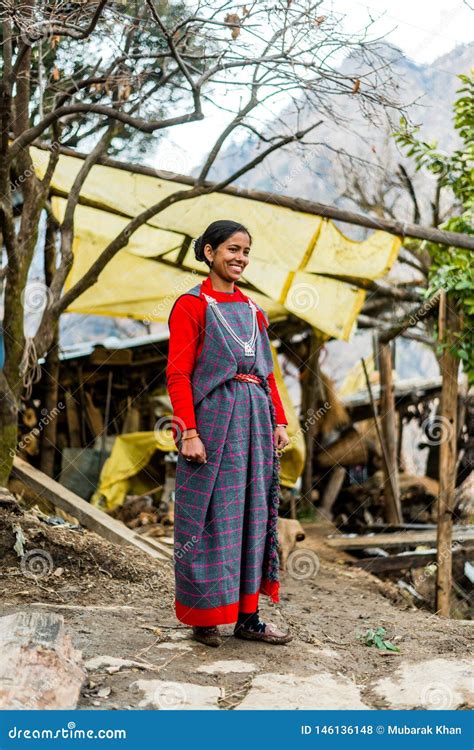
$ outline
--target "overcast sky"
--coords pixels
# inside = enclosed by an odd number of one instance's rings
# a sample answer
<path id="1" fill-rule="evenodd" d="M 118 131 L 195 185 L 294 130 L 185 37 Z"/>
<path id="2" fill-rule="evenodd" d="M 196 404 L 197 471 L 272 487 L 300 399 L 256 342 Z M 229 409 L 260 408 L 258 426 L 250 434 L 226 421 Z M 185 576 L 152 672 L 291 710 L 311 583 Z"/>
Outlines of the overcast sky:
<path id="1" fill-rule="evenodd" d="M 402 49 L 407 56 L 419 63 L 428 63 L 449 51 L 459 44 L 468 43 L 474 40 L 474 12 L 468 5 L 460 0 L 399 0 L 390 3 L 385 0 L 372 0 L 368 3 L 351 0 L 334 0 L 327 5 L 335 13 L 344 14 L 349 28 L 357 28 L 361 23 L 362 18 L 370 13 L 375 18 L 379 18 L 377 25 L 379 33 L 388 33 L 387 39 Z M 474 1 L 470 6 L 474 9 Z"/>
<path id="2" fill-rule="evenodd" d="M 328 0 L 321 8 L 321 14 L 341 16 L 345 32 L 355 33 L 363 28 L 370 16 L 375 23 L 371 29 L 371 38 L 382 36 L 403 51 L 407 57 L 420 64 L 432 63 L 435 59 L 447 53 L 460 44 L 474 42 L 474 0 L 421 0 L 391 0 L 370 0 L 370 4 L 356 0 Z M 149 161 L 155 167 L 180 174 L 190 174 L 194 166 L 201 161 L 201 155 L 208 150 L 210 144 L 221 132 L 230 117 L 215 109 L 211 112 L 207 105 L 205 121 L 170 129 L 167 140 L 159 144 L 154 158 Z"/>

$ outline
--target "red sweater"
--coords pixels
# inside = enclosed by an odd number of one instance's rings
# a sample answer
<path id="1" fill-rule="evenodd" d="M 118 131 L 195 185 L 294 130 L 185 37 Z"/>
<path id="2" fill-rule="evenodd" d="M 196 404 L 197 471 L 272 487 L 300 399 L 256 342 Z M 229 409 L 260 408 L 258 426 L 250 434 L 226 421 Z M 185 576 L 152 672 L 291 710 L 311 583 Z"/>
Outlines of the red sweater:
<path id="1" fill-rule="evenodd" d="M 205 329 L 206 301 L 200 297 L 185 294 L 178 298 L 174 305 L 169 320 L 169 328 L 170 334 L 168 360 L 166 371 L 168 390 L 175 418 L 187 429 L 197 428 L 194 407 L 191 378 L 197 358 L 203 346 Z M 219 302 L 247 301 L 247 298 L 235 284 L 233 293 L 221 292 L 213 289 L 210 278 L 208 276 L 201 286 L 203 292 L 213 297 Z M 267 380 L 270 388 L 276 416 L 276 423 L 281 424 L 288 424 L 273 373 L 268 374 Z M 260 331 L 269 324 L 258 309 L 257 318 Z"/>

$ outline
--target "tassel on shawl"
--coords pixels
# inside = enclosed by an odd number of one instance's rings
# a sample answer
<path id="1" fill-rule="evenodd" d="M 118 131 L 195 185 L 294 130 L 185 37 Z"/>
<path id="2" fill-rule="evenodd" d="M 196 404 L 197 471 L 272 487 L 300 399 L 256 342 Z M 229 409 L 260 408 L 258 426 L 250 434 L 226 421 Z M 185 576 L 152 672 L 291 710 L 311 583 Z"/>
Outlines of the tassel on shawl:
<path id="1" fill-rule="evenodd" d="M 269 512 L 263 568 L 263 575 L 268 581 L 273 582 L 279 581 L 279 556 L 278 549 L 279 545 L 277 528 L 278 520 L 279 495 L 280 487 L 280 458 L 274 446 L 273 453 L 273 464 L 272 477 L 269 495 Z M 267 395 L 270 407 L 271 419 L 273 431 L 276 427 L 276 417 L 274 405 L 272 400 L 270 388 L 268 384 L 267 380 L 264 376 L 262 379 L 262 385 Z M 278 601 L 278 592 L 271 595 L 272 602 Z"/>

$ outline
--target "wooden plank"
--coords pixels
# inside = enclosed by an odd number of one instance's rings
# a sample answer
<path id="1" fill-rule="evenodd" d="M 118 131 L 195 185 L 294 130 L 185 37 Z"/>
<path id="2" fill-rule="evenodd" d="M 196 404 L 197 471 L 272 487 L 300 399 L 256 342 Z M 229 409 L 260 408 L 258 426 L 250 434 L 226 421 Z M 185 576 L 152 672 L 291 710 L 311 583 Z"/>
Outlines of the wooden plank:
<path id="1" fill-rule="evenodd" d="M 388 524 L 380 523 L 372 523 L 366 527 L 366 533 L 379 532 L 409 531 L 418 530 L 424 531 L 437 528 L 437 524 L 419 523 Z"/>
<path id="2" fill-rule="evenodd" d="M 321 502 L 320 511 L 324 517 L 332 519 L 332 509 L 342 487 L 346 473 L 345 467 L 341 466 L 337 466 L 332 469 L 331 475 L 325 488 Z"/>
<path id="3" fill-rule="evenodd" d="M 454 301 L 443 291 L 440 298 L 439 321 L 439 341 L 444 347 L 440 360 L 440 371 L 443 378 L 439 417 L 439 422 L 436 427 L 439 445 L 439 492 L 437 514 L 438 527 L 437 534 L 436 612 L 441 616 L 450 617 L 450 599 L 452 584 L 452 558 L 451 554 L 452 542 L 453 516 L 455 501 L 456 460 L 457 456 L 457 412 L 459 359 L 452 350 L 460 324 Z"/>
<path id="4" fill-rule="evenodd" d="M 423 567 L 436 561 L 436 549 L 427 552 L 384 556 L 376 557 L 369 557 L 359 560 L 350 563 L 350 567 L 358 567 L 374 573 L 390 572 Z M 452 552 L 453 557 L 465 556 L 467 560 L 467 550 L 460 545 L 454 545 Z"/>
<path id="5" fill-rule="evenodd" d="M 66 391 L 65 395 L 66 407 L 66 412 L 69 436 L 69 443 L 70 447 L 82 447 L 81 434 L 81 427 L 78 409 L 75 399 L 69 391 Z"/>
<path id="6" fill-rule="evenodd" d="M 70 638 L 64 631 L 64 620 L 62 616 L 54 613 L 24 611 L 0 618 L 0 710 L 23 709 L 39 710 L 50 709 L 76 709 L 81 687 L 86 678 L 81 652 L 73 648 Z"/>
<path id="7" fill-rule="evenodd" d="M 104 420 L 100 409 L 94 405 L 91 394 L 88 392 L 84 392 L 86 409 L 86 416 L 88 424 L 92 434 L 96 438 L 102 435 L 104 430 Z"/>
<path id="8" fill-rule="evenodd" d="M 15 457 L 11 477 L 19 480 L 32 489 L 40 496 L 50 501 L 55 505 L 75 517 L 80 524 L 111 542 L 124 546 L 131 545 L 145 552 L 153 558 L 161 560 L 168 560 L 173 557 L 172 550 L 156 541 L 153 548 L 147 544 L 131 530 L 119 521 L 109 516 L 101 510 L 95 507 L 18 457 Z"/>
<path id="9" fill-rule="evenodd" d="M 91 364 L 98 365 L 106 363 L 107 366 L 128 365 L 132 363 L 132 353 L 130 349 L 109 349 L 102 346 L 97 346 L 89 356 L 89 361 Z"/>
<path id="10" fill-rule="evenodd" d="M 432 398 L 441 388 L 443 379 L 439 376 L 430 378 L 412 378 L 400 381 L 394 383 L 394 392 L 397 400 L 415 393 L 418 397 L 427 392 Z M 357 406 L 370 405 L 370 398 L 367 390 L 361 390 L 354 393 L 342 397 L 342 403 L 347 408 L 353 408 Z M 373 395 L 376 401 L 380 398 L 380 384 L 373 384 L 372 389 Z"/>
<path id="11" fill-rule="evenodd" d="M 327 537 L 326 540 L 329 546 L 338 549 L 360 549 L 378 547 L 385 549 L 398 547 L 424 545 L 427 544 L 434 545 L 436 542 L 436 530 L 428 530 L 426 531 L 419 531 L 395 533 L 383 533 L 371 535 L 360 535 L 352 537 L 345 536 Z M 471 546 L 474 541 L 474 527 L 458 527 L 453 530 L 453 540 Z"/>

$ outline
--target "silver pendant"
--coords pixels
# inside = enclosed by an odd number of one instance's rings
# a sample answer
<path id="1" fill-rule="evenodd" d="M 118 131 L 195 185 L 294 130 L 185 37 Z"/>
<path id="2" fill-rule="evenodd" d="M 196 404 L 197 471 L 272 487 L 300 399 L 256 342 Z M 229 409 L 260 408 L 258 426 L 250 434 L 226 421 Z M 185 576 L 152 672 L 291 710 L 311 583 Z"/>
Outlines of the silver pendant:
<path id="1" fill-rule="evenodd" d="M 254 356 L 255 353 L 255 349 L 250 345 L 246 343 L 245 342 L 244 351 L 245 356 Z"/>

